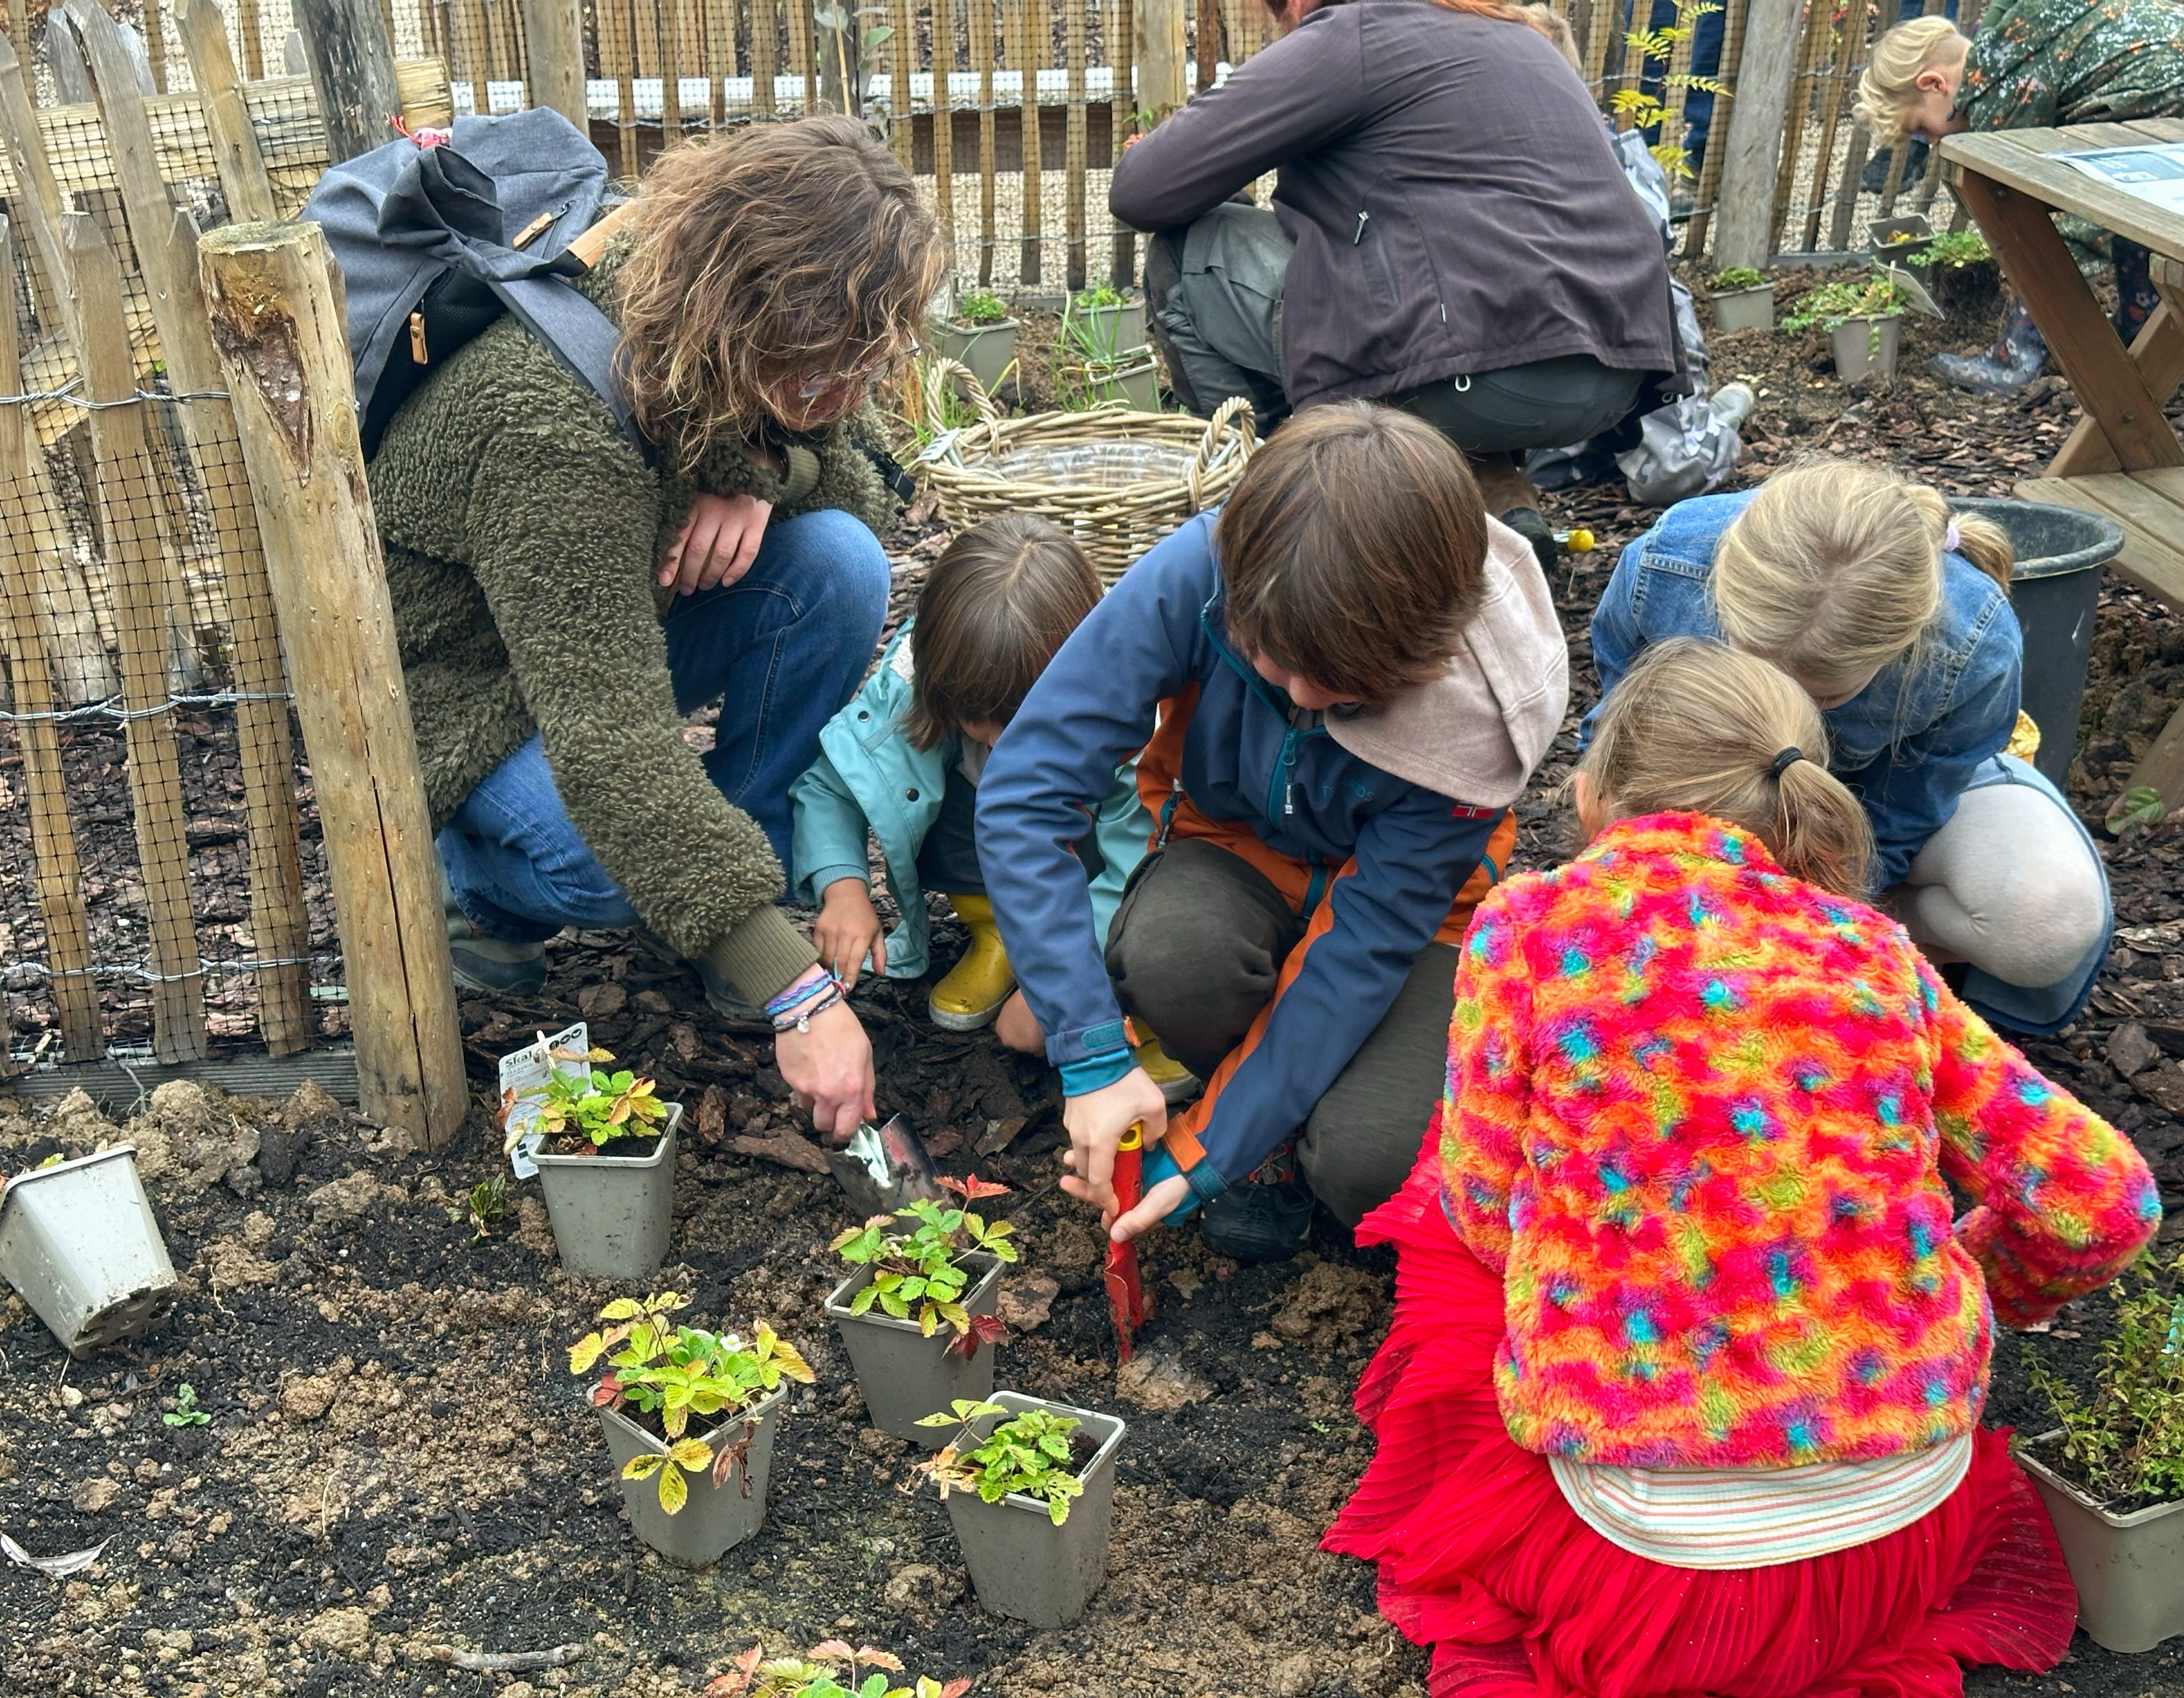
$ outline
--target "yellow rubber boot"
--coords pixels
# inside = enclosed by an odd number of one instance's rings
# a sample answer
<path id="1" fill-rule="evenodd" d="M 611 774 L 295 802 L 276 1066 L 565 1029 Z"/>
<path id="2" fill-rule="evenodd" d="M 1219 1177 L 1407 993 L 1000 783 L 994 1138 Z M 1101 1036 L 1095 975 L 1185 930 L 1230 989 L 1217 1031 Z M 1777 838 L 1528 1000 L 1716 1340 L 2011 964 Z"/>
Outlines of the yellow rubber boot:
<path id="1" fill-rule="evenodd" d="M 989 899 L 986 895 L 951 894 L 949 899 L 970 933 L 970 944 L 959 961 L 933 989 L 928 1002 L 930 1017 L 941 1029 L 961 1032 L 978 1030 L 990 1026 L 1017 984 L 995 921 Z"/>
<path id="2" fill-rule="evenodd" d="M 1203 1083 L 1179 1062 L 1167 1055 L 1156 1039 L 1149 1038 L 1134 1048 L 1134 1060 L 1162 1093 L 1165 1100 L 1172 1105 L 1185 1103 L 1202 1091 Z"/>

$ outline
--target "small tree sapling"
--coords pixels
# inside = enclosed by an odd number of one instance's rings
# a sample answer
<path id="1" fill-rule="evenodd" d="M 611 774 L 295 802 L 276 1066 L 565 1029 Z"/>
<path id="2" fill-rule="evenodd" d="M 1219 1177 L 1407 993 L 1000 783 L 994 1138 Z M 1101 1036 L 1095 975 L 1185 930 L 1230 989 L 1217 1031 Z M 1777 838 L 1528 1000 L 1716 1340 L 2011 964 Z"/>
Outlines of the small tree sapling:
<path id="1" fill-rule="evenodd" d="M 912 1467 L 934 1481 L 944 1500 L 951 1489 L 975 1493 L 983 1502 L 994 1503 L 1014 1493 L 1043 1500 L 1050 1522 L 1058 1528 L 1067 1521 L 1071 1500 L 1084 1489 L 1072 1467 L 1072 1435 L 1081 1423 L 1075 1418 L 1032 1408 L 996 1425 L 983 1441 L 977 1440 L 971 1424 L 983 1417 L 1007 1413 L 1001 1404 L 956 1400 L 950 1411 L 925 1417 L 917 1424 L 939 1428 L 954 1425 L 960 1429 L 956 1439 L 930 1458 Z"/>
<path id="2" fill-rule="evenodd" d="M 1006 1263 L 1018 1260 L 1009 1221 L 989 1222 L 976 1211 L 920 1200 L 891 1216 L 878 1216 L 841 1234 L 829 1244 L 845 1263 L 873 1267 L 872 1280 L 850 1300 L 850 1313 L 861 1317 L 877 1305 L 888 1316 L 904 1320 L 916 1318 L 925 1337 L 932 1337 L 944 1322 L 956 1334 L 947 1349 L 968 1358 L 985 1342 L 1005 1343 L 1010 1335 L 998 1317 L 970 1315 L 961 1300 L 975 1272 L 964 1264 L 970 1255 L 982 1252 Z M 966 1182 L 943 1176 L 939 1184 L 967 1203 L 1008 1193 L 1008 1187 L 981 1181 L 973 1173 Z M 894 1219 L 916 1222 L 911 1231 L 890 1233 L 886 1229 Z"/>
<path id="3" fill-rule="evenodd" d="M 816 1376 L 800 1353 L 761 1322 L 748 1346 L 738 1336 L 680 1325 L 668 1317 L 691 1300 L 670 1290 L 643 1299 L 617 1299 L 599 1311 L 599 1319 L 610 1324 L 570 1346 L 570 1371 L 581 1376 L 605 1356 L 610 1370 L 589 1395 L 593 1406 L 631 1408 L 646 1417 L 669 1445 L 669 1452 L 641 1454 L 624 1467 L 623 1478 L 643 1479 L 658 1473 L 660 1507 L 670 1516 L 680 1511 L 688 1496 L 685 1471 L 711 1469 L 715 1485 L 722 1484 L 747 1453 L 750 1435 L 715 1454 L 703 1438 L 688 1434 L 694 1417 L 712 1428 L 774 1390 L 784 1378 L 810 1384 Z"/>
<path id="4" fill-rule="evenodd" d="M 710 1680 L 699 1698 L 962 1698 L 973 1684 L 967 1678 L 944 1683 L 920 1676 L 911 1684 L 890 1685 L 886 1676 L 903 1671 L 901 1659 L 870 1645 L 853 1650 L 847 1642 L 836 1639 L 813 1647 L 800 1657 L 766 1659 L 761 1645 L 755 1645 L 737 1658 L 733 1668 Z M 859 1679 L 859 1669 L 872 1671 Z"/>

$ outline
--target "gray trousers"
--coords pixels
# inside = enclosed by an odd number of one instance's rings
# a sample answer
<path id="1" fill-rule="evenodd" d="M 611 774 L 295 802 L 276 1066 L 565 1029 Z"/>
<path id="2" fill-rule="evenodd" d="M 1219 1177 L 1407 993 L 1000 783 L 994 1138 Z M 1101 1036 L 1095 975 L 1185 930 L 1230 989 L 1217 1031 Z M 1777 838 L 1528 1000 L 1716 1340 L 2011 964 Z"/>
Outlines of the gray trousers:
<path id="1" fill-rule="evenodd" d="M 1185 839 L 1173 842 L 1140 864 L 1117 912 L 1106 948 L 1106 965 L 1124 1010 L 1195 1074 L 1206 1078 L 1245 1038 L 1253 1021 L 1273 997 L 1284 962 L 1304 936 L 1306 927 L 1266 877 L 1244 860 L 1209 842 Z M 1390 1009 L 1316 1105 L 1298 1104 L 1297 1165 L 1317 1197 L 1348 1228 L 1394 1194 L 1409 1175 L 1434 1108 L 1442 1095 L 1457 949 L 1435 942 L 1424 948 Z"/>
<path id="2" fill-rule="evenodd" d="M 1207 418 L 1230 396 L 1247 396 L 1263 432 L 1290 410 L 1284 387 L 1281 326 L 1286 270 L 1293 246 L 1273 211 L 1227 201 L 1184 229 L 1160 232 L 1148 245 L 1145 273 L 1150 334 L 1160 348 L 1177 400 L 1193 414 Z M 1611 428 L 1636 405 L 1644 374 L 1608 367 L 1580 354 L 1462 376 L 1381 398 L 1425 419 L 1469 454 L 1498 454 L 1580 442 Z"/>

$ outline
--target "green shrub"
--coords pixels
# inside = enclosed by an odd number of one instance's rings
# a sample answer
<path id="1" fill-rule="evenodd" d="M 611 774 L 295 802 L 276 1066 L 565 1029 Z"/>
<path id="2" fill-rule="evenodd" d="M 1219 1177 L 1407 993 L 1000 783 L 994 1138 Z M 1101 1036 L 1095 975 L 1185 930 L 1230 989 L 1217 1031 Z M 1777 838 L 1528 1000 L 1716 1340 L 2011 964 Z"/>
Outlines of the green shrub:
<path id="1" fill-rule="evenodd" d="M 913 1468 L 933 1479 L 944 1500 L 950 1489 L 974 1492 L 986 1503 L 994 1503 L 1014 1493 L 1043 1500 L 1053 1525 L 1066 1523 L 1072 1500 L 1084 1489 L 1071 1467 L 1072 1434 L 1081 1423 L 1075 1418 L 1039 1409 L 1028 1410 L 997 1425 L 984 1439 L 961 1448 L 973 1438 L 969 1424 L 985 1416 L 1006 1414 L 1003 1405 L 956 1399 L 950 1411 L 923 1417 L 916 1424 L 933 1427 L 958 1426 L 957 1439 Z"/>
<path id="2" fill-rule="evenodd" d="M 2114 1513 L 2184 1499 L 2184 1252 L 2178 1252 L 2164 1268 L 2151 1253 L 2139 1262 L 2134 1279 L 2120 1280 L 2110 1288 L 2116 1306 L 2116 1331 L 2098 1347 L 2093 1387 L 2089 1395 L 2047 1369 L 2026 1351 L 2031 1386 L 2046 1398 L 2061 1425 L 2060 1471 Z"/>
<path id="3" fill-rule="evenodd" d="M 1830 332 L 1849 319 L 1869 316 L 1879 318 L 1899 315 L 1911 302 L 1907 292 L 1884 272 L 1877 269 L 1864 280 L 1840 280 L 1825 283 L 1799 297 L 1783 321 L 1784 329 L 1797 331 L 1816 326 Z"/>
<path id="4" fill-rule="evenodd" d="M 1992 251 L 1982 234 L 1975 227 L 1958 231 L 1944 232 L 1934 237 L 1922 253 L 1910 256 L 1908 263 L 1915 266 L 1956 270 L 1991 259 Z"/>
<path id="5" fill-rule="evenodd" d="M 1712 281 L 1712 287 L 1718 292 L 1736 292 L 1765 286 L 1769 281 L 1765 273 L 1757 269 L 1749 267 L 1732 267 L 1718 273 Z"/>
<path id="6" fill-rule="evenodd" d="M 956 319 L 967 326 L 981 326 L 997 325 L 1006 322 L 1009 316 L 1008 306 L 999 295 L 989 290 L 979 290 L 965 298 L 959 303 Z"/>

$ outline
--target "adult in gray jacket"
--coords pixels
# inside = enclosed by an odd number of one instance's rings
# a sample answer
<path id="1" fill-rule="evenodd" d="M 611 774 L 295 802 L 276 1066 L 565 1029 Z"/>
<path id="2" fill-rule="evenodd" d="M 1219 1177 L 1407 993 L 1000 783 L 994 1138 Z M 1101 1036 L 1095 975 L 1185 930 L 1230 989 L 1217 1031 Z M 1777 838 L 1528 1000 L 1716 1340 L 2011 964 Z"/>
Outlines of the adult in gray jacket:
<path id="1" fill-rule="evenodd" d="M 1267 0 L 1281 37 L 1132 146 L 1115 166 L 1109 204 L 1117 220 L 1155 235 L 1145 264 L 1150 320 L 1179 401 L 1206 415 L 1232 394 L 1249 395 L 1263 426 L 1294 409 L 1351 397 L 1385 400 L 1424 416 L 1471 454 L 1488 507 L 1540 543 L 1546 532 L 1515 458 L 1525 449 L 1585 439 L 1620 421 L 1648 392 L 1680 392 L 1682 365 L 1661 242 L 1618 167 L 1592 100 L 1553 45 L 1513 8 L 1492 0 Z M 1279 173 L 1271 212 L 1228 198 L 1270 170 Z"/>

